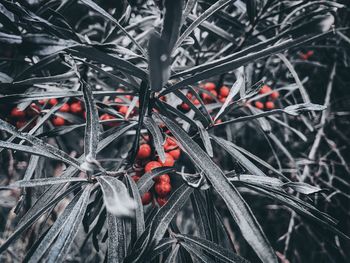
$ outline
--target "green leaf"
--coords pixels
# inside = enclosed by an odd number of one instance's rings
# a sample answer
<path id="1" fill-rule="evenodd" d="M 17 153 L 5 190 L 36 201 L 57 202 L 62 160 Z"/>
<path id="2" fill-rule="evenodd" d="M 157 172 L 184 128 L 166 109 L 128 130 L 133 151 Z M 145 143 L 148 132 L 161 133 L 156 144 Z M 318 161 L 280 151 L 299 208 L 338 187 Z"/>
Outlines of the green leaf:
<path id="1" fill-rule="evenodd" d="M 209 157 L 178 125 L 169 119 L 163 116 L 160 116 L 168 128 L 176 138 L 181 149 L 187 153 L 190 160 L 200 168 L 217 192 L 222 198 L 226 204 L 231 214 L 238 225 L 244 237 L 253 248 L 263 262 L 278 262 L 274 252 L 260 226 L 250 209 L 235 187 L 230 183 L 222 171 Z"/>
<path id="2" fill-rule="evenodd" d="M 238 151 L 235 148 L 233 143 L 218 137 L 212 135 L 211 138 L 223 148 L 236 160 L 242 165 L 251 173 L 254 175 L 263 176 L 267 176 L 263 172 L 248 159 L 242 154 Z"/>
<path id="3" fill-rule="evenodd" d="M 130 175 L 126 174 L 126 177 L 131 190 L 132 196 L 134 199 L 136 203 L 135 216 L 134 220 L 132 222 L 132 226 L 131 230 L 132 234 L 132 240 L 134 236 L 136 240 L 138 238 L 139 238 L 144 231 L 145 230 L 144 211 L 140 193 L 138 188 L 136 184 L 132 178 L 131 179 Z"/>
<path id="4" fill-rule="evenodd" d="M 145 51 L 130 34 L 123 28 L 115 18 L 108 13 L 102 8 L 92 1 L 90 0 L 81 0 L 82 3 L 88 6 L 94 10 L 99 13 L 104 17 L 111 21 L 112 22 L 129 38 L 141 52 L 144 56 L 146 56 L 146 52 Z"/>
<path id="5" fill-rule="evenodd" d="M 175 244 L 175 246 L 169 254 L 167 258 L 164 263 L 168 263 L 177 262 L 176 260 L 177 258 L 180 246 L 178 243 L 176 246 Z"/>
<path id="6" fill-rule="evenodd" d="M 250 262 L 229 250 L 216 244 L 216 243 L 200 238 L 194 236 L 179 234 L 175 234 L 176 238 L 184 241 L 189 244 L 192 244 L 204 250 L 204 251 L 225 262 L 238 263 L 247 263 Z"/>
<path id="7" fill-rule="evenodd" d="M 134 215 L 134 211 L 136 207 L 136 203 L 130 196 L 125 185 L 119 180 L 113 177 L 107 176 L 100 176 L 96 178 L 100 185 L 103 193 L 104 202 L 106 206 L 107 211 L 112 214 L 119 217 L 131 217 Z"/>
<path id="8" fill-rule="evenodd" d="M 0 189 L 7 189 L 25 187 L 33 187 L 50 185 L 57 184 L 63 184 L 73 182 L 88 182 L 87 179 L 83 178 L 61 177 L 52 177 L 50 178 L 43 178 L 27 180 L 20 180 L 14 183 L 7 186 L 0 186 Z"/>
<path id="9" fill-rule="evenodd" d="M 37 209 L 33 210 L 26 218 L 22 220 L 20 224 L 7 240 L 3 243 L 1 244 L 0 249 L 0 254 L 6 250 L 10 245 L 12 242 L 19 238 L 19 236 L 37 220 L 48 210 L 54 205 L 64 198 L 66 197 L 72 192 L 78 188 L 81 187 L 81 183 L 77 183 L 66 190 L 61 194 L 55 198 L 53 199 L 48 199 L 48 201 Z"/>
<path id="10" fill-rule="evenodd" d="M 154 183 L 154 181 L 152 179 L 158 176 L 169 173 L 173 172 L 176 170 L 172 167 L 161 167 L 153 169 L 151 172 L 145 174 L 138 180 L 137 185 L 140 191 L 141 196 L 142 195 L 148 191 L 152 186 Z"/>
<path id="11" fill-rule="evenodd" d="M 322 191 L 322 189 L 318 187 L 313 186 L 309 184 L 301 182 L 289 182 L 285 184 L 284 183 L 283 187 L 289 187 L 293 189 L 293 190 L 302 194 L 308 195 L 320 192 Z"/>
<path id="12" fill-rule="evenodd" d="M 151 133 L 154 145 L 157 152 L 161 161 L 164 163 L 166 159 L 165 153 L 163 145 L 164 143 L 164 139 L 163 137 L 160 129 L 154 120 L 150 117 L 145 117 L 143 123 L 144 121 L 144 124 L 150 133 Z"/>
<path id="13" fill-rule="evenodd" d="M 123 219 L 117 217 L 110 213 L 107 213 L 108 233 L 108 252 L 107 256 L 108 258 L 108 262 L 119 263 L 119 262 L 123 262 L 123 260 L 125 256 L 125 245 L 126 239 L 123 224 Z"/>
<path id="14" fill-rule="evenodd" d="M 39 262 L 43 256 L 55 240 L 66 223 L 69 217 L 73 211 L 77 203 L 80 199 L 82 191 L 80 191 L 67 206 L 62 213 L 57 219 L 40 243 L 30 258 L 28 262 L 28 263 L 32 263 Z"/>
<path id="15" fill-rule="evenodd" d="M 174 47 L 174 50 L 176 50 L 181 44 L 200 24 L 206 20 L 214 13 L 218 10 L 222 8 L 231 2 L 231 0 L 219 0 L 209 8 L 202 13 L 192 24 L 188 26 L 188 27 L 184 32 L 179 38 L 176 43 Z"/>
<path id="16" fill-rule="evenodd" d="M 188 251 L 192 257 L 196 259 L 200 262 L 207 263 L 214 263 L 217 261 L 215 261 L 209 257 L 205 254 L 201 250 L 196 247 L 191 243 L 180 242 L 180 245 Z"/>
<path id="17" fill-rule="evenodd" d="M 84 141 L 84 150 L 85 158 L 88 158 L 88 156 L 95 160 L 96 159 L 98 142 L 99 142 L 99 134 L 100 130 L 99 119 L 97 110 L 92 93 L 91 87 L 86 83 L 82 82 L 81 84 L 83 89 L 84 99 L 86 114 L 86 121 Z"/>
<path id="18" fill-rule="evenodd" d="M 73 243 L 74 239 L 78 232 L 81 223 L 85 213 L 88 203 L 91 191 L 93 187 L 90 185 L 84 189 L 78 201 L 74 207 L 73 210 L 68 217 L 60 233 L 55 242 L 52 246 L 48 254 L 43 261 L 51 263 L 55 262 L 56 263 L 65 262 L 67 255 Z"/>

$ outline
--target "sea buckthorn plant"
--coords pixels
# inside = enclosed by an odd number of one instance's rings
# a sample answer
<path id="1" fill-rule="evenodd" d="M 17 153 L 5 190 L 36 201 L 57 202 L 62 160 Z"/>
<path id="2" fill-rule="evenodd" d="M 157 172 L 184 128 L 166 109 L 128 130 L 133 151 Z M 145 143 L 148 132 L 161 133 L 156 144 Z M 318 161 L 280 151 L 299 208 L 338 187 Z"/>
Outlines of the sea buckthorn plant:
<path id="1" fill-rule="evenodd" d="M 349 6 L 346 1 L 210 0 L 82 0 L 22 1 L 0 0 L 0 262 L 248 262 L 345 262 L 349 257 L 349 158 L 349 104 L 345 101 L 349 94 Z"/>

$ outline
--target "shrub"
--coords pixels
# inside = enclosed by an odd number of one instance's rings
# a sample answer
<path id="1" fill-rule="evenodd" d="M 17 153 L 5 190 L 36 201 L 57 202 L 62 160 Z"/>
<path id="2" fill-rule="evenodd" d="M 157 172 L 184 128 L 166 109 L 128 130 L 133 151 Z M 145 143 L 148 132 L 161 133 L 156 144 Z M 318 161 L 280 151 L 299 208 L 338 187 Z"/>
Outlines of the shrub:
<path id="1" fill-rule="evenodd" d="M 333 140 L 326 135 L 332 115 L 330 100 L 337 72 L 347 68 L 348 54 L 348 9 L 339 1 L 232 1 L 228 0 L 210 1 L 174 0 L 154 1 L 12 1 L 0 0 L 0 41 L 1 45 L 0 84 L 1 173 L 2 217 L 0 223 L 2 234 L 0 250 L 3 261 L 54 262 L 70 261 L 93 262 L 257 262 L 313 262 L 331 259 L 345 260 L 347 251 L 343 251 L 349 238 L 334 218 L 322 211 L 331 211 L 333 193 L 348 194 L 333 183 L 333 179 L 350 184 L 337 173 L 349 173 L 347 160 L 337 145 L 345 135 L 340 131 Z M 311 75 L 322 77 L 326 93 L 311 88 L 319 81 Z M 334 44 L 341 48 L 327 57 L 322 57 Z M 314 251 L 325 249 L 320 255 L 305 251 L 305 246 Z"/>

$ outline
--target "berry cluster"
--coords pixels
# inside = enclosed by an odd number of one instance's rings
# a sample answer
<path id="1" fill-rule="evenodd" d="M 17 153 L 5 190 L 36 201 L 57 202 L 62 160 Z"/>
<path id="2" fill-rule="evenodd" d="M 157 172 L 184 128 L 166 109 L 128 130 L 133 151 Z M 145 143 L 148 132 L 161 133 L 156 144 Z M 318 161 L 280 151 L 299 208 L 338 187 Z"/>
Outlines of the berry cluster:
<path id="1" fill-rule="evenodd" d="M 204 103 L 205 104 L 209 104 L 218 101 L 222 103 L 224 103 L 226 98 L 231 90 L 227 86 L 223 86 L 218 89 L 215 84 L 216 83 L 210 82 L 206 82 L 208 83 L 201 84 L 199 88 L 199 89 L 202 93 L 201 92 L 201 97 Z M 194 105 L 198 105 L 200 104 L 199 100 L 191 93 L 189 91 L 186 95 L 188 99 L 190 99 Z M 184 102 L 180 105 L 181 110 L 188 111 L 190 110 L 190 106 Z"/>
<path id="2" fill-rule="evenodd" d="M 110 105 L 114 107 L 119 113 L 125 116 L 128 112 L 128 108 L 127 103 L 133 100 L 134 96 L 130 95 L 125 95 L 123 96 L 119 96 L 114 98 L 114 100 L 108 100 L 104 102 L 108 105 Z M 100 120 L 110 120 L 115 119 L 115 117 L 108 113 L 105 113 L 100 116 Z M 130 116 L 131 116 L 135 115 L 137 110 L 139 106 L 139 102 L 137 102 L 136 107 L 130 112 Z M 117 126 L 120 124 L 116 123 L 106 123 L 107 126 Z M 119 92 L 125 92 L 124 89 L 120 88 L 115 91 Z"/>
<path id="3" fill-rule="evenodd" d="M 264 100 L 256 101 L 254 102 L 255 107 L 262 110 L 262 109 L 271 110 L 275 108 L 275 105 L 274 101 L 278 99 L 280 95 L 278 91 L 272 91 L 271 87 L 267 86 L 269 85 L 265 85 L 260 89 L 259 93 L 263 95 L 264 94 L 269 94 L 269 95 L 264 97 Z"/>
<path id="4" fill-rule="evenodd" d="M 6 114 L 9 113 L 9 121 L 17 127 L 18 129 L 23 127 L 34 117 L 39 115 L 43 109 L 49 109 L 59 103 L 56 98 L 47 99 L 39 100 L 30 104 L 26 109 L 22 110 L 17 107 L 10 107 L 10 112 L 8 112 L 6 107 Z M 82 101 L 74 99 L 64 104 L 59 108 L 58 112 L 74 114 L 75 115 L 86 118 L 86 113 Z M 114 104 L 110 106 L 112 106 L 122 115 L 126 115 L 128 111 L 128 106 L 125 106 L 133 99 L 132 95 L 117 96 L 113 100 L 109 100 L 105 103 L 110 104 Z M 60 126 L 67 125 L 68 121 L 64 118 L 56 114 L 55 116 L 51 117 L 51 121 L 54 126 Z M 102 113 L 99 120 L 111 120 L 116 118 L 110 114 L 106 113 Z M 132 116 L 136 113 L 138 106 L 138 102 L 136 106 L 129 115 Z M 113 123 L 109 122 L 104 124 L 107 126 L 115 126 L 119 123 Z M 124 92 L 124 89 L 118 89 L 117 92 Z M 30 127 L 34 127 L 32 126 L 35 125 L 35 121 L 31 123 Z"/>
<path id="5" fill-rule="evenodd" d="M 148 143 L 144 143 L 140 145 L 137 155 L 137 161 L 138 165 L 135 168 L 135 173 L 132 177 L 136 183 L 144 173 L 150 173 L 153 169 L 161 167 L 170 167 L 174 166 L 176 160 L 180 158 L 181 152 L 174 138 L 170 137 L 167 137 L 164 146 L 165 153 L 166 157 L 165 162 L 162 162 L 159 157 L 155 158 L 152 158 L 152 148 Z M 142 197 L 142 201 L 143 205 L 147 205 L 151 203 L 155 196 L 157 203 L 161 206 L 167 203 L 167 199 L 172 189 L 170 176 L 168 174 L 164 174 L 154 178 L 155 183 L 154 187 L 150 191 L 145 193 Z"/>

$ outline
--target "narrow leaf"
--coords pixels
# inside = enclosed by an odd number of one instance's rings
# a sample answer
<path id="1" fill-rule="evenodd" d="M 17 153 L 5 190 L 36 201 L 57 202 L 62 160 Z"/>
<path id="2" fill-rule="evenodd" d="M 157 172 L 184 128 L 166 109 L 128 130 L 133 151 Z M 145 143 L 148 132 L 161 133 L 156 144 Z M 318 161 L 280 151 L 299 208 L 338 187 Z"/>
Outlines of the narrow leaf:
<path id="1" fill-rule="evenodd" d="M 136 203 L 130 196 L 125 185 L 119 180 L 113 177 L 105 176 L 100 176 L 95 179 L 100 183 L 103 194 L 105 204 L 108 212 L 116 216 L 123 217 L 123 216 L 130 217 L 134 216 L 134 211 L 136 207 Z"/>
<path id="2" fill-rule="evenodd" d="M 220 196 L 223 198 L 229 210 L 239 227 L 244 237 L 253 248 L 263 262 L 278 262 L 274 252 L 260 226 L 250 209 L 235 187 L 230 183 L 221 170 L 197 144 L 175 123 L 169 119 L 163 116 L 160 116 L 168 128 L 176 138 L 181 149 L 188 153 L 188 156 L 194 164 L 202 169 L 202 171 Z"/>

